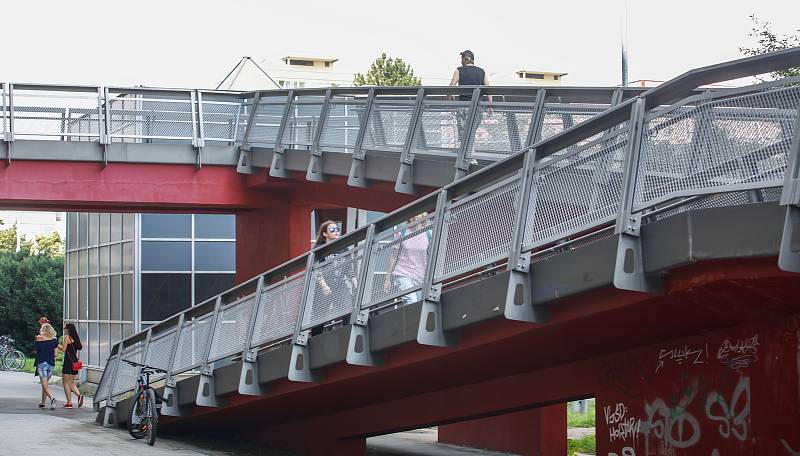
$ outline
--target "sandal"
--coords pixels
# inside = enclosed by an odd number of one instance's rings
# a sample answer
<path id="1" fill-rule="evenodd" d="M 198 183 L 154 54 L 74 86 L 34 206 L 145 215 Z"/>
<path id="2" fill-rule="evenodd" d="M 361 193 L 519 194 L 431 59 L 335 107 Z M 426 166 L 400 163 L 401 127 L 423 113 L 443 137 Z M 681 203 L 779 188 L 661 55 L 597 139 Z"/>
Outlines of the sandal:
<path id="1" fill-rule="evenodd" d="M 64 404 L 60 407 L 63 408 L 68 409 L 72 409 L 73 407 L 72 403 L 68 402 Z"/>
<path id="2" fill-rule="evenodd" d="M 84 394 L 83 396 L 82 394 L 78 396 L 78 406 L 80 409 L 83 405 L 84 399 Z"/>
<path id="3" fill-rule="evenodd" d="M 41 409 L 45 408 L 45 405 L 43 403 L 39 403 L 41 404 L 38 404 L 38 408 L 42 408 Z"/>
<path id="4" fill-rule="evenodd" d="M 54 405 L 56 401 L 56 399 L 55 398 L 51 398 L 50 403 L 50 410 L 55 410 L 55 406 Z"/>

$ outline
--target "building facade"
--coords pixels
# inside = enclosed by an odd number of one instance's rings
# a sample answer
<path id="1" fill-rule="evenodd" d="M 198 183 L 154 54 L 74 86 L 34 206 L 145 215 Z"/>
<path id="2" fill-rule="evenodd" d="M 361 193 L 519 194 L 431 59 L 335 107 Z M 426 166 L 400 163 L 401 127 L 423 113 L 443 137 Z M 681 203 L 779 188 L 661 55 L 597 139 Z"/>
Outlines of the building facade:
<path id="1" fill-rule="evenodd" d="M 67 213 L 64 285 L 64 321 L 75 323 L 84 342 L 82 359 L 88 367 L 103 367 L 113 344 L 126 337 L 180 311 L 205 300 L 233 286 L 236 267 L 235 215 L 225 214 L 144 214 L 122 213 Z"/>

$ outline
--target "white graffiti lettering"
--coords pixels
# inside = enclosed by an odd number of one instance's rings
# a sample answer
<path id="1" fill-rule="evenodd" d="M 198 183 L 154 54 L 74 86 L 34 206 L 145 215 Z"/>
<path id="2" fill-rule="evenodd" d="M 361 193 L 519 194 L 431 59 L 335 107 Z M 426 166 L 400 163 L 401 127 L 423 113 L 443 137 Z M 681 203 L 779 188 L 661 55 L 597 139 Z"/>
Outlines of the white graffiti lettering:
<path id="1" fill-rule="evenodd" d="M 700 422 L 688 411 L 688 407 L 697 395 L 698 386 L 697 381 L 684 394 L 679 403 L 672 408 L 668 407 L 662 398 L 657 398 L 651 404 L 645 403 L 645 410 L 646 420 L 641 425 L 639 431 L 644 434 L 645 454 L 650 455 L 650 445 L 651 429 L 654 438 L 669 447 L 678 448 L 687 448 L 697 443 L 701 436 Z"/>
<path id="2" fill-rule="evenodd" d="M 725 438 L 729 438 L 731 434 L 740 441 L 746 440 L 748 433 L 748 425 L 750 413 L 750 381 L 749 377 L 742 377 L 735 388 L 733 394 L 730 404 L 723 396 L 716 391 L 711 392 L 707 397 L 705 408 L 706 416 L 713 421 L 720 421 L 719 434 Z M 717 407 L 719 411 L 715 410 Z"/>
<path id="3" fill-rule="evenodd" d="M 700 364 L 704 364 L 709 360 L 708 349 L 708 344 L 706 344 L 702 347 L 698 348 L 691 348 L 688 346 L 679 347 L 670 349 L 662 349 L 660 350 L 655 371 L 656 373 L 663 367 L 667 361 L 675 362 L 677 364 L 690 363 L 695 365 Z"/>
<path id="4" fill-rule="evenodd" d="M 783 445 L 786 450 L 788 455 L 791 456 L 800 456 L 800 450 L 793 450 L 786 441 L 785 439 L 779 439 L 780 441 Z"/>
<path id="5" fill-rule="evenodd" d="M 608 453 L 608 456 L 636 456 L 636 454 L 634 448 L 630 447 L 623 447 L 621 451 L 621 453 L 611 452 Z"/>
<path id="6" fill-rule="evenodd" d="M 611 406 L 605 406 L 604 411 L 605 421 L 609 429 L 609 439 L 611 443 L 617 440 L 621 440 L 626 441 L 635 437 L 639 433 L 640 420 L 633 417 L 625 418 L 628 411 L 626 406 L 622 403 L 617 403 L 613 411 Z"/>
<path id="7" fill-rule="evenodd" d="M 717 351 L 717 357 L 720 362 L 735 371 L 740 372 L 742 368 L 747 368 L 758 360 L 758 334 L 751 337 L 736 340 L 736 342 L 731 342 L 728 338 L 723 341 Z"/>

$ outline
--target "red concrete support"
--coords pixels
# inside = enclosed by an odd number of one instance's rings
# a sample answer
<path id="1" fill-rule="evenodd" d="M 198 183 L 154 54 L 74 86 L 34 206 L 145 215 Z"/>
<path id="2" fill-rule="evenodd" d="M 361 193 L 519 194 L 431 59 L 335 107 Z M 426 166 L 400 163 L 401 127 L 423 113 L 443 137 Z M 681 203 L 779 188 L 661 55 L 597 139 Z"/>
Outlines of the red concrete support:
<path id="1" fill-rule="evenodd" d="M 514 453 L 525 456 L 556 455 L 566 454 L 566 403 L 544 407 L 447 425 L 438 426 L 438 441 L 442 443 Z"/>
<path id="2" fill-rule="evenodd" d="M 310 217 L 311 207 L 291 205 L 241 212 L 237 213 L 236 232 L 237 239 L 236 248 L 236 257 L 237 265 L 236 282 L 240 283 L 309 250 L 310 246 Z"/>

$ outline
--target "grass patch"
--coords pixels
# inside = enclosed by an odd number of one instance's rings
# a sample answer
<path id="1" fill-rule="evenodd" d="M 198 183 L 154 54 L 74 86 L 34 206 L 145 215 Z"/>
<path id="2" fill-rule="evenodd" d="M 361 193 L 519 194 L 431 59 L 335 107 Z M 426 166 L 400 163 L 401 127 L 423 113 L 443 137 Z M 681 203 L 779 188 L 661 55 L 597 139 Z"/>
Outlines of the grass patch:
<path id="1" fill-rule="evenodd" d="M 588 400 L 587 413 L 579 413 L 573 412 L 571 407 L 568 404 L 567 415 L 567 428 L 580 428 L 595 427 L 595 400 Z"/>
<path id="2" fill-rule="evenodd" d="M 576 439 L 567 439 L 567 456 L 574 456 L 576 453 L 596 455 L 596 447 L 595 436 L 591 435 L 590 436 L 586 436 Z"/>
<path id="3" fill-rule="evenodd" d="M 27 357 L 22 372 L 25 372 L 33 374 L 35 368 L 34 365 L 34 357 Z M 61 358 L 62 354 L 60 353 L 56 360 L 56 365 L 54 371 L 54 376 L 62 376 L 62 365 Z"/>

